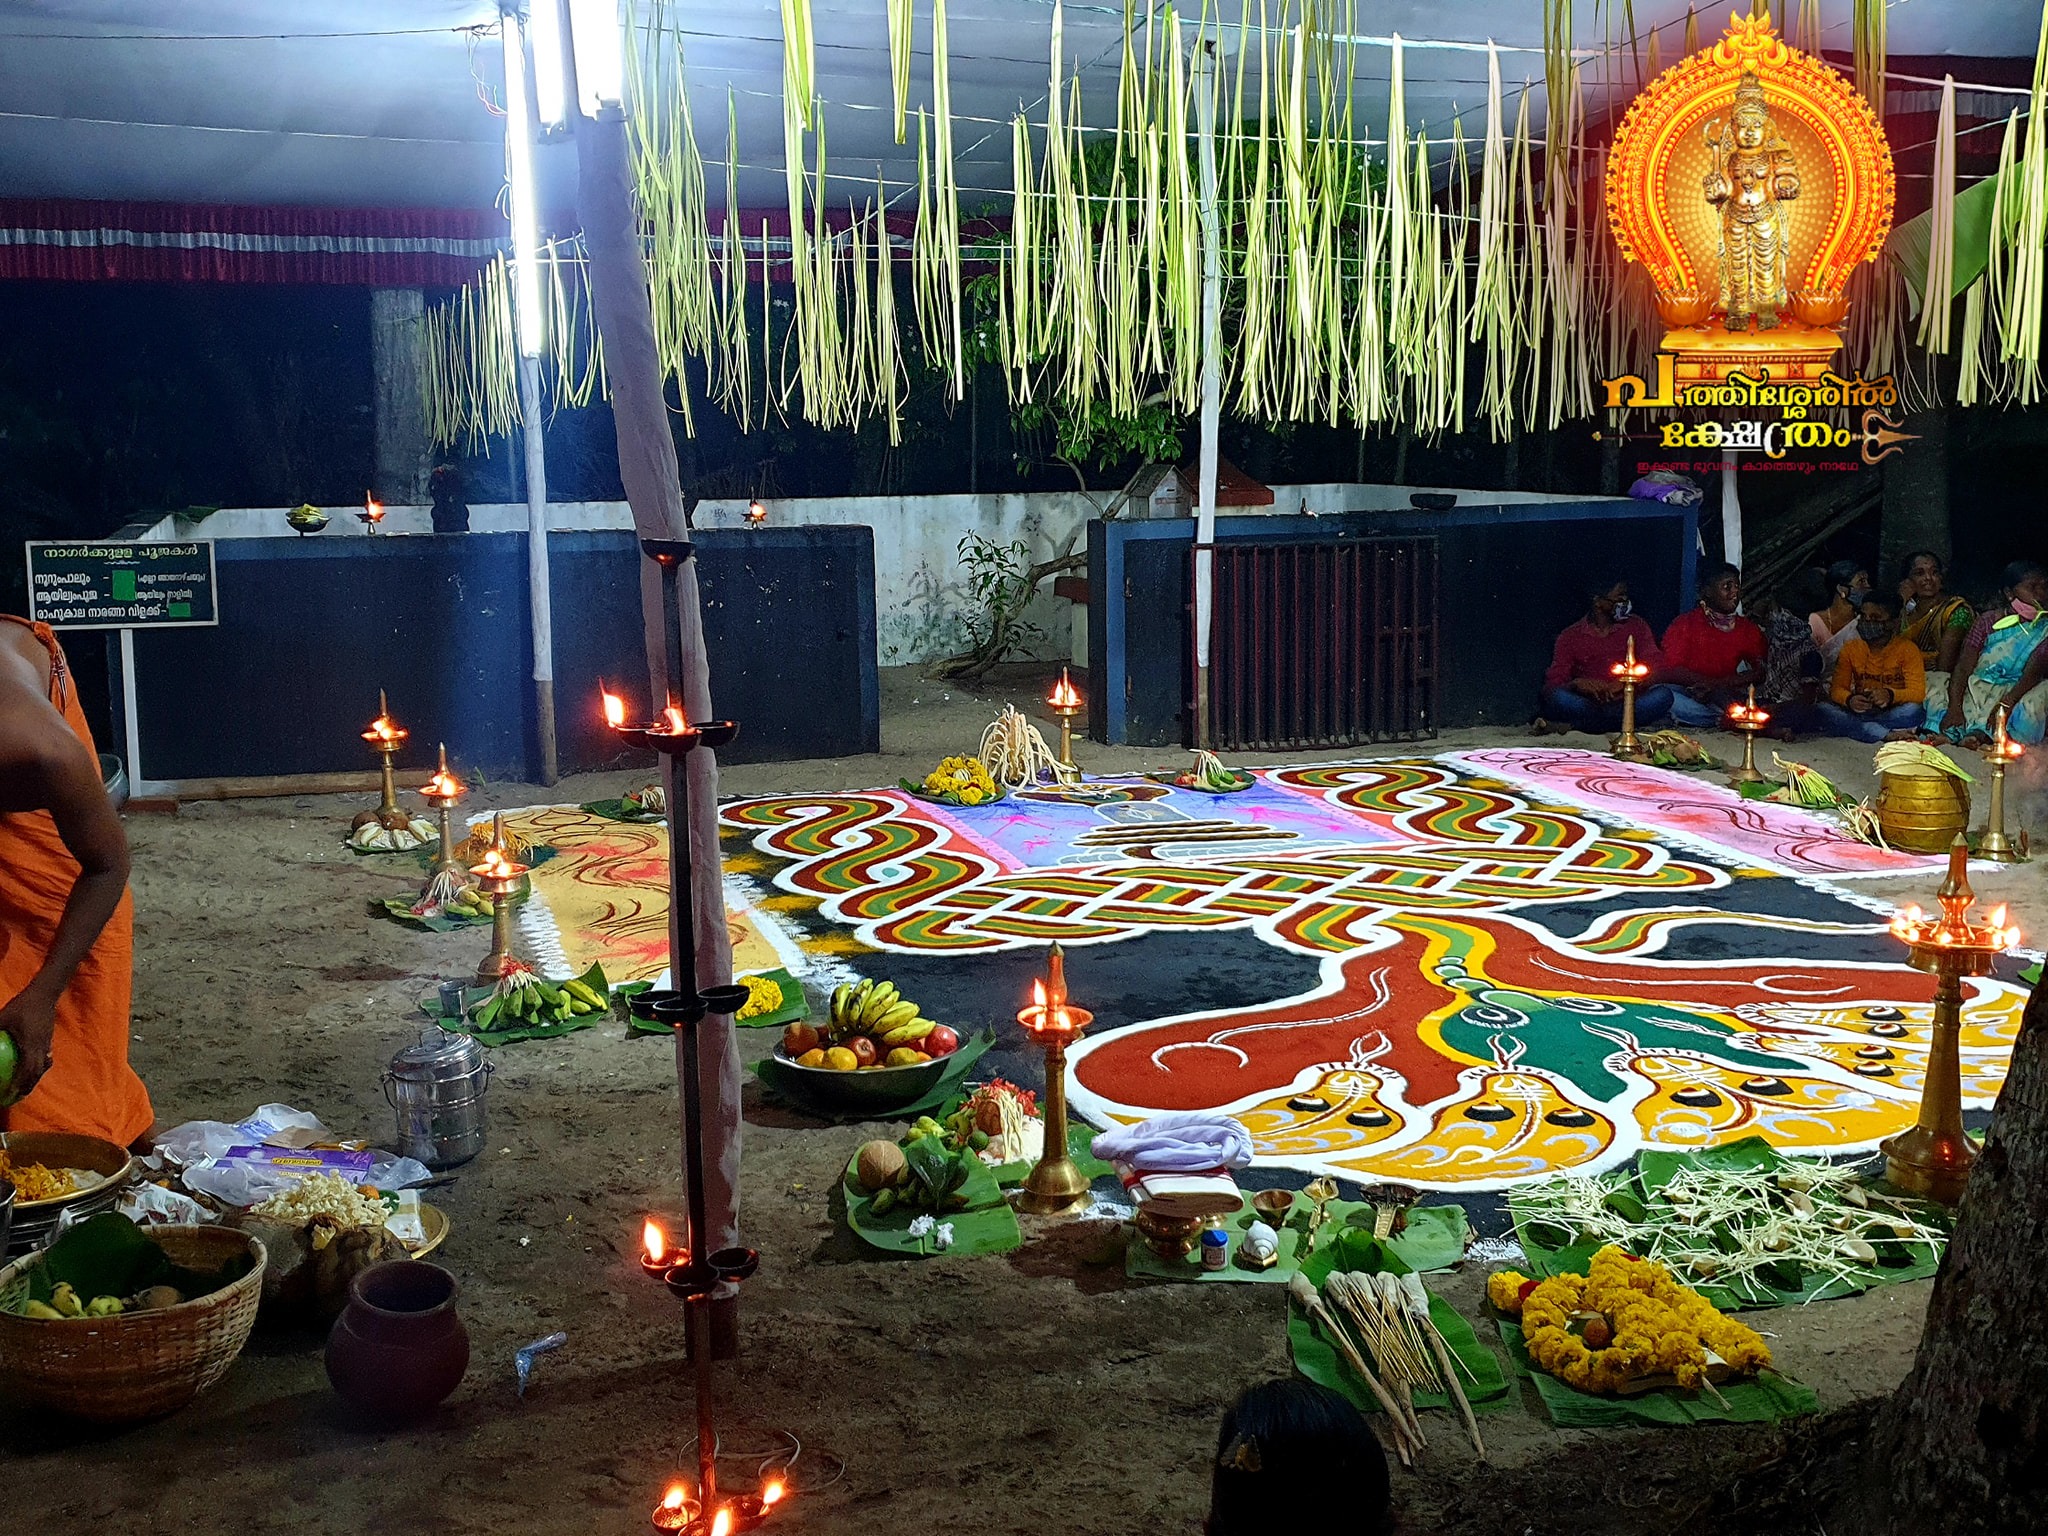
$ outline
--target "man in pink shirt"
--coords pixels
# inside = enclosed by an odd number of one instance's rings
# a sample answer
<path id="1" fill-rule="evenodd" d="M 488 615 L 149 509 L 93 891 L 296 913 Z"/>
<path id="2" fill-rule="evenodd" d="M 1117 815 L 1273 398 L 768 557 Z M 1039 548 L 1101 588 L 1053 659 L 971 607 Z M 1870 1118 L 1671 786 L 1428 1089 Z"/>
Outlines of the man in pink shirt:
<path id="1" fill-rule="evenodd" d="M 1631 640 L 1636 661 L 1651 668 L 1653 678 L 1664 662 L 1650 625 L 1632 613 L 1627 583 L 1602 579 L 1591 588 L 1588 614 L 1559 633 L 1542 685 L 1542 714 L 1535 723 L 1539 732 L 1553 729 L 1578 730 L 1597 734 L 1618 732 L 1622 726 L 1623 689 L 1611 669 L 1626 658 Z M 1646 726 L 1663 718 L 1671 709 L 1671 689 L 1655 684 L 1637 689 L 1637 725 Z"/>

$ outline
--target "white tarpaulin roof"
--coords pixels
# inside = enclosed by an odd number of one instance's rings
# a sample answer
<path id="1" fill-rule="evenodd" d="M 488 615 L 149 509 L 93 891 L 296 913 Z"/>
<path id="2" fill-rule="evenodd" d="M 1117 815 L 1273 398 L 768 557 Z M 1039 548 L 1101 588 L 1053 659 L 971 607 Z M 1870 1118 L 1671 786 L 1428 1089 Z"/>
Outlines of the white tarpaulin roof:
<path id="1" fill-rule="evenodd" d="M 0 0 L 0 192 L 5 195 L 329 206 L 490 206 L 503 184 L 502 124 L 478 98 L 499 93 L 501 67 L 491 0 Z M 722 200 L 727 86 L 739 108 L 743 203 L 781 202 L 781 44 L 777 0 L 670 0 L 685 33 L 692 104 L 714 205 Z M 965 208 L 1009 185 L 1009 116 L 1022 107 L 1042 121 L 1052 0 L 953 0 L 948 9 L 959 182 Z M 1426 43 L 1502 44 L 1504 80 L 1541 79 L 1541 0 L 1359 0 L 1357 30 L 1368 39 L 1397 33 L 1417 44 L 1407 55 L 1408 120 L 1437 132 L 1462 108 L 1476 137 L 1486 75 L 1484 54 Z M 849 197 L 879 172 L 894 183 L 914 179 L 915 147 L 893 145 L 885 0 L 814 0 L 818 94 L 825 100 L 830 166 Z M 2039 0 L 1893 0 L 1888 43 L 1894 56 L 2032 57 L 2040 23 Z M 1080 75 L 1088 120 L 1113 121 L 1123 7 L 1114 0 L 1065 7 L 1065 58 Z M 1386 49 L 1371 43 L 1358 61 L 1358 111 L 1373 138 L 1384 131 Z M 1680 53 L 1685 0 L 1634 0 L 1638 27 L 1661 26 L 1665 61 Z M 930 99 L 929 0 L 918 0 L 913 103 Z M 1829 49 L 1848 49 L 1849 0 L 1822 0 Z M 1574 7 L 1581 49 L 1602 45 L 1592 3 Z M 543 182 L 565 187 L 568 154 L 552 147 L 541 154 Z M 1699 7 L 1703 40 L 1725 27 L 1725 1 Z M 1236 17 L 1240 0 L 1218 0 L 1225 17 Z"/>

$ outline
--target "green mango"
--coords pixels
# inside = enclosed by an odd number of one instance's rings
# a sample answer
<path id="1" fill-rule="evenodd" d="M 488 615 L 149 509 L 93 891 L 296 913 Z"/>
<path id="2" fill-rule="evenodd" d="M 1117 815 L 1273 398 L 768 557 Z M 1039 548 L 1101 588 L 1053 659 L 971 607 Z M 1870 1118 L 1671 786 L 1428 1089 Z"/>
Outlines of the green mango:
<path id="1" fill-rule="evenodd" d="M 18 1065 L 18 1052 L 12 1037 L 0 1032 L 0 1107 L 5 1107 L 17 1101 L 22 1095 L 13 1085 Z"/>

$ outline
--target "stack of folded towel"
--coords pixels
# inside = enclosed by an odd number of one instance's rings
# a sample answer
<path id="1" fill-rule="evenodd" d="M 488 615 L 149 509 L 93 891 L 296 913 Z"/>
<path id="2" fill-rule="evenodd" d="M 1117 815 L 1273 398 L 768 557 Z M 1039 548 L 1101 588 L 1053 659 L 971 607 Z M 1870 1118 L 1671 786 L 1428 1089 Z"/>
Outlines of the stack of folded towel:
<path id="1" fill-rule="evenodd" d="M 1203 1219 L 1234 1214 L 1243 1208 L 1244 1198 L 1229 1170 L 1250 1165 L 1253 1145 L 1242 1122 L 1213 1112 L 1168 1113 L 1097 1136 L 1092 1144 L 1095 1155 L 1111 1163 L 1134 1202 L 1166 1217 Z"/>

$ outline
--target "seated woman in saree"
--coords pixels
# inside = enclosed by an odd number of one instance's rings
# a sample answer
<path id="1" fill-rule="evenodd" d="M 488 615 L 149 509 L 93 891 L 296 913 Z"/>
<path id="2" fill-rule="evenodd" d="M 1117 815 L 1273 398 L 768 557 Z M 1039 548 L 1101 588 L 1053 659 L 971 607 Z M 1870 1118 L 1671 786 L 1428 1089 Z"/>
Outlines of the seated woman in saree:
<path id="1" fill-rule="evenodd" d="M 1856 561 L 1837 561 L 1826 569 L 1825 582 L 1829 596 L 1827 605 L 1810 613 L 1808 622 L 1827 671 L 1831 673 L 1844 647 L 1854 632 L 1863 594 L 1870 590 L 1872 584 L 1866 568 Z"/>
<path id="2" fill-rule="evenodd" d="M 1576 730 L 1603 735 L 1617 732 L 1622 728 L 1623 688 L 1611 669 L 1625 659 L 1632 640 L 1636 660 L 1652 669 L 1652 678 L 1663 661 L 1652 629 L 1642 618 L 1633 614 L 1627 583 L 1602 576 L 1588 584 L 1588 613 L 1560 633 L 1555 642 L 1552 661 L 1542 680 L 1541 713 L 1532 727 L 1538 735 L 1554 730 Z M 1640 727 L 1662 719 L 1671 709 L 1671 690 L 1655 684 L 1637 689 L 1635 718 Z"/>
<path id="3" fill-rule="evenodd" d="M 1915 732 L 1924 720 L 1925 679 L 1918 648 L 1896 632 L 1897 599 L 1874 589 L 1863 596 L 1855 634 L 1845 643 L 1837 662 L 1829 697 L 1815 705 L 1821 730 L 1873 744 Z"/>
<path id="4" fill-rule="evenodd" d="M 1937 727 L 1951 740 L 1976 750 L 1989 742 L 1994 731 L 1994 713 L 2011 695 L 2007 728 L 2013 738 L 2029 744 L 2041 742 L 2048 701 L 2040 689 L 2018 690 L 2037 646 L 2048 631 L 2048 571 L 2037 563 L 2021 561 L 2005 567 L 2003 587 L 2006 601 L 1981 615 L 1964 642 L 1951 680 L 1946 710 Z"/>
<path id="5" fill-rule="evenodd" d="M 1898 590 L 1901 599 L 1900 634 L 1920 650 L 1930 709 L 1940 709 L 1948 698 L 1950 676 L 1960 656 L 1963 643 L 1977 615 L 1968 601 L 1945 590 L 1945 565 L 1935 552 L 1922 550 L 1910 554 L 1904 562 Z"/>

